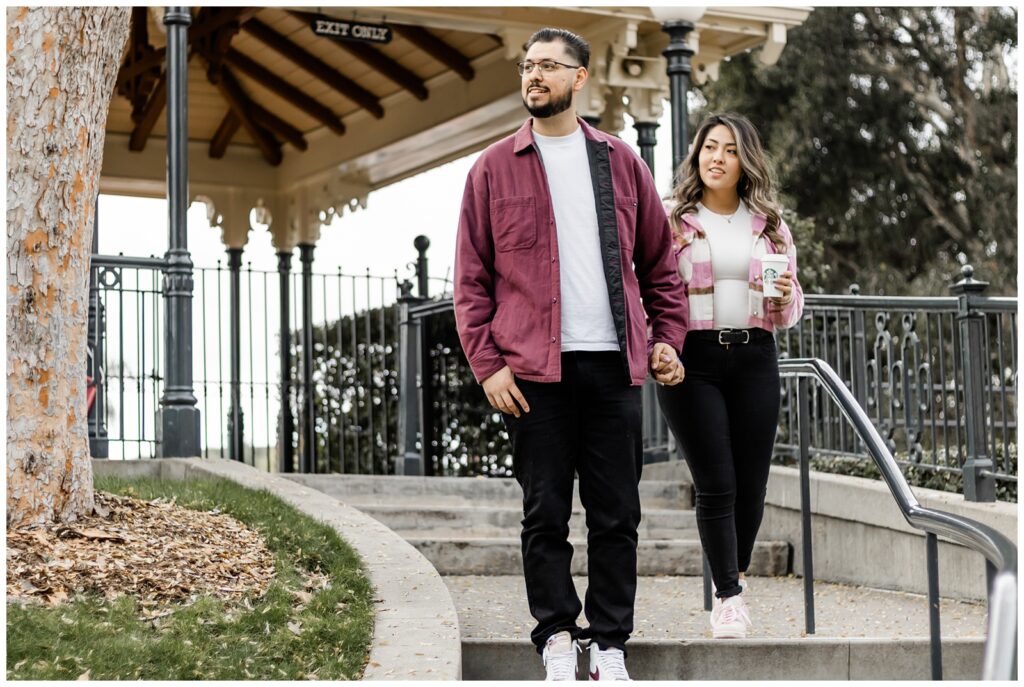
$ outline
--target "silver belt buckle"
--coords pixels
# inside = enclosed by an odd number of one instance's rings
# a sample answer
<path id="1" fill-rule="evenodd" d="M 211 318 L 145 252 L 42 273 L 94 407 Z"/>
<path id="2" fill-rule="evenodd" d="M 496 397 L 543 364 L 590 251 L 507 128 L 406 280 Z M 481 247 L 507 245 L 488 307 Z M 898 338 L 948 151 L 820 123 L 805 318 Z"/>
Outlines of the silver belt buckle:
<path id="1" fill-rule="evenodd" d="M 743 330 L 743 334 L 744 332 L 746 339 L 741 343 L 745 344 L 749 343 L 750 339 L 750 330 Z"/>
<path id="2" fill-rule="evenodd" d="M 730 345 L 727 342 L 723 341 L 723 336 L 726 332 L 728 330 L 719 330 L 718 339 L 718 344 L 726 346 Z"/>

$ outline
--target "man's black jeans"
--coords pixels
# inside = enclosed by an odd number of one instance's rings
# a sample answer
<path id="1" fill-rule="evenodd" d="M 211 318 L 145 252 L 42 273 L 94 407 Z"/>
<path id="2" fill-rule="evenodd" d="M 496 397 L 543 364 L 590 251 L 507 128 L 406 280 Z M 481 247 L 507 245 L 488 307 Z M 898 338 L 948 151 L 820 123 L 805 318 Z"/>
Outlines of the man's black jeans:
<path id="1" fill-rule="evenodd" d="M 633 628 L 636 572 L 637 529 L 641 518 L 638 485 L 642 467 L 641 388 L 628 386 L 619 351 L 605 352 L 567 352 L 562 354 L 562 380 L 553 384 L 515 380 L 531 409 L 519 417 L 502 414 L 513 446 L 513 471 L 523 490 L 524 510 L 522 548 L 528 604 L 537 624 L 530 636 L 540 652 L 550 635 L 567 630 L 575 637 L 590 638 L 604 648 L 623 648 Z M 582 607 L 569 573 L 573 550 L 568 540 L 575 472 L 579 475 L 581 501 L 585 509 L 588 532 L 588 584 L 585 609 L 590 628 L 581 631 L 576 622 Z"/>
<path id="2" fill-rule="evenodd" d="M 725 346 L 718 343 L 716 331 L 692 331 L 687 334 L 681 358 L 685 369 L 685 381 L 673 387 L 659 386 L 657 392 L 661 408 L 674 435 L 683 449 L 695 485 L 697 522 L 701 541 L 709 562 L 718 597 L 723 598 L 739 594 L 738 573 L 747 571 L 763 514 L 765 492 L 780 409 L 780 386 L 777 351 L 773 336 L 763 329 L 751 329 L 750 343 Z"/>

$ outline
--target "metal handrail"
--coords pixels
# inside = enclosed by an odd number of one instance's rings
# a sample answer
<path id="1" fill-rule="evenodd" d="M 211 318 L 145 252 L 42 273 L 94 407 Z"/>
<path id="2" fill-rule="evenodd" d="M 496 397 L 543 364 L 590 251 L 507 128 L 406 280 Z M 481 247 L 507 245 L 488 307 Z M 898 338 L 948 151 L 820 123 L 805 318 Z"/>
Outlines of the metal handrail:
<path id="1" fill-rule="evenodd" d="M 149 257 L 139 257 L 119 255 L 111 255 L 91 254 L 91 265 L 98 267 L 120 267 L 135 268 L 162 269 L 168 267 L 168 262 L 165 258 Z"/>
<path id="2" fill-rule="evenodd" d="M 806 307 L 871 308 L 883 309 L 936 311 L 949 312 L 957 310 L 959 302 L 956 296 L 938 297 L 872 296 L 840 294 L 805 294 L 804 303 Z M 1015 312 L 1018 306 L 1018 299 L 1014 297 L 1001 297 L 979 296 L 974 298 L 973 302 L 978 309 L 995 312 Z M 453 308 L 453 299 L 449 297 L 430 302 L 431 314 Z"/>
<path id="3" fill-rule="evenodd" d="M 820 359 L 801 358 L 779 360 L 780 374 L 785 377 L 810 378 L 818 381 L 840 408 L 861 438 L 907 522 L 913 527 L 935 536 L 943 536 L 982 554 L 986 558 L 989 581 L 989 624 L 983 667 L 983 679 L 1007 680 L 1016 678 L 1017 615 L 1016 610 L 1017 582 L 1017 548 L 1010 539 L 993 528 L 972 519 L 921 506 L 879 433 L 863 409 L 832 367 Z M 933 625 L 933 678 L 936 666 L 937 621 Z M 929 581 L 937 596 L 937 578 Z M 937 606 L 937 597 L 931 602 Z"/>
<path id="4" fill-rule="evenodd" d="M 956 311 L 959 305 L 959 299 L 955 296 L 938 297 L 930 296 L 875 296 L 844 294 L 804 294 L 804 307 L 869 308 L 899 310 L 917 310 L 929 312 L 940 312 Z M 990 296 L 975 296 L 972 301 L 973 306 L 980 310 L 992 312 L 1016 312 L 1018 299 L 1016 297 Z"/>

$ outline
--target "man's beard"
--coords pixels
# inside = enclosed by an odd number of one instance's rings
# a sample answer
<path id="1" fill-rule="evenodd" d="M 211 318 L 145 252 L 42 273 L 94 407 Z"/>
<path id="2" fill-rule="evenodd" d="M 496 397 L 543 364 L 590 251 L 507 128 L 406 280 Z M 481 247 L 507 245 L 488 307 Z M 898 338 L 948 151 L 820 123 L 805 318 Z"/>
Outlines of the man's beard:
<path id="1" fill-rule="evenodd" d="M 548 118 L 559 114 L 569 109 L 572 105 L 572 91 L 569 89 L 561 99 L 555 99 L 548 90 L 549 100 L 546 105 L 535 107 L 531 107 L 525 97 L 523 100 L 523 104 L 531 115 L 536 118 Z"/>

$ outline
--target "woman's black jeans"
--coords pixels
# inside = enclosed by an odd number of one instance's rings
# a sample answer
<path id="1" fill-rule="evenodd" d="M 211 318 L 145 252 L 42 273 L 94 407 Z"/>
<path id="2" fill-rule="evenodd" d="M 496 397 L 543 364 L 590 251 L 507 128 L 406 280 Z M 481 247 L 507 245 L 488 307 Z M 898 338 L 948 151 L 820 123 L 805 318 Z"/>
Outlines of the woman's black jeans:
<path id="1" fill-rule="evenodd" d="M 641 387 L 628 385 L 619 352 L 563 352 L 561 382 L 542 383 L 516 379 L 516 383 L 532 410 L 518 417 L 502 415 L 512 443 L 514 475 L 523 489 L 522 553 L 529 608 L 537 623 L 530 635 L 539 653 L 550 635 L 566 630 L 576 638 L 590 639 L 602 647 L 623 649 L 632 631 L 637 577 L 637 530 L 641 519 L 639 485 L 642 466 Z M 585 611 L 590 626 L 582 631 L 576 622 L 582 608 L 570 574 L 573 546 L 568 542 L 575 474 L 579 476 L 580 499 L 586 512 L 588 575 Z"/>
<path id="2" fill-rule="evenodd" d="M 687 334 L 681 359 L 685 369 L 685 380 L 677 386 L 659 386 L 657 392 L 660 405 L 670 428 L 684 452 L 696 488 L 696 515 L 700 538 L 709 562 L 718 597 L 723 598 L 739 594 L 738 573 L 747 571 L 763 513 L 765 494 L 780 408 L 780 385 L 776 344 L 770 332 L 754 328 L 749 343 L 724 345 L 718 343 L 718 331 L 691 331 Z"/>

